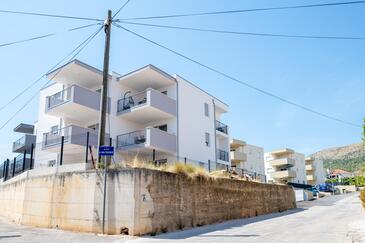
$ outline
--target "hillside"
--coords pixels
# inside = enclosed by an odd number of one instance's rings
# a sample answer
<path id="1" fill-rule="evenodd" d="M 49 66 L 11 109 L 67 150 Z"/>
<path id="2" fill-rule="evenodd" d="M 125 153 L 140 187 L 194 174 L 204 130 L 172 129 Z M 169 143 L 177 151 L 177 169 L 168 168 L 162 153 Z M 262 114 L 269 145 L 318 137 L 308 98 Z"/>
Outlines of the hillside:
<path id="1" fill-rule="evenodd" d="M 325 149 L 315 153 L 311 156 L 322 159 L 324 162 L 324 167 L 328 169 L 332 161 L 332 168 L 336 168 L 345 170 L 353 172 L 360 170 L 365 164 L 365 152 L 362 143 L 354 144 L 344 146 Z"/>

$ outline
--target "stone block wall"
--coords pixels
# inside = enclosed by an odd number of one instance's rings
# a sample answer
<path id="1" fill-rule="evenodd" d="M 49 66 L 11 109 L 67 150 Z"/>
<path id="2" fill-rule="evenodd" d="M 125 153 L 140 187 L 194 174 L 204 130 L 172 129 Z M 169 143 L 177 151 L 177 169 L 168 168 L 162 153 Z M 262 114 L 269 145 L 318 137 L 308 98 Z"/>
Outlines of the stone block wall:
<path id="1" fill-rule="evenodd" d="M 124 169 L 109 172 L 107 179 L 107 193 L 105 223 L 105 232 L 109 234 L 119 234 L 127 229 L 130 235 L 139 235 L 177 230 L 234 219 L 254 216 L 287 210 L 295 207 L 295 200 L 294 193 L 291 187 L 225 179 L 208 179 L 196 178 L 192 179 L 182 175 L 146 169 Z M 47 175 L 44 173 L 26 172 L 4 183 L 0 183 L 0 215 L 8 218 L 17 223 L 33 226 L 64 229 L 75 231 L 100 233 L 102 229 L 103 197 L 103 173 L 92 170 L 81 172 L 60 172 Z"/>

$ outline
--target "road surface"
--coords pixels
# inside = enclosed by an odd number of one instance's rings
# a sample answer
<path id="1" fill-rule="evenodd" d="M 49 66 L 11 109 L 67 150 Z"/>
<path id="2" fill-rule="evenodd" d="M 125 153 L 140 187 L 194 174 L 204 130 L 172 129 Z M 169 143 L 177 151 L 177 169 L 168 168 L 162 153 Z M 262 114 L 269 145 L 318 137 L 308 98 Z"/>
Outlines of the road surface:
<path id="1" fill-rule="evenodd" d="M 0 220 L 0 242 L 50 242 L 54 243 L 75 242 L 117 242 L 140 243 L 152 243 L 173 242 L 177 241 L 182 243 L 189 242 L 209 243 L 220 242 L 232 243 L 237 242 L 253 242 L 257 243 L 264 242 L 281 242 L 294 243 L 292 242 L 309 243 L 316 242 L 324 243 L 365 242 L 365 214 L 357 194 L 358 193 L 321 198 L 315 201 L 299 203 L 297 209 L 279 213 L 247 219 L 237 220 L 231 221 L 224 223 L 200 227 L 182 231 L 158 235 L 153 237 L 149 236 L 139 238 L 118 236 L 98 236 L 91 234 L 81 234 L 66 232 L 60 230 L 38 229 L 10 224 Z"/>

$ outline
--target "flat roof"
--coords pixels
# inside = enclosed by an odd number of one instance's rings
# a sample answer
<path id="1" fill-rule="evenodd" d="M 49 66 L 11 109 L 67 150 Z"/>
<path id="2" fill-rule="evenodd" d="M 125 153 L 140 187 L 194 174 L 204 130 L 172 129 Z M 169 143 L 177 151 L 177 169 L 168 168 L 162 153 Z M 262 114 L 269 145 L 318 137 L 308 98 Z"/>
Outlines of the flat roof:
<path id="1" fill-rule="evenodd" d="M 21 123 L 20 124 L 16 126 L 13 130 L 14 132 L 23 133 L 32 134 L 34 131 L 34 125 Z"/>
<path id="2" fill-rule="evenodd" d="M 274 155 L 287 154 L 291 154 L 295 152 L 293 149 L 285 148 L 281 149 L 280 149 L 269 152 L 269 154 Z"/>
<path id="3" fill-rule="evenodd" d="M 79 59 L 75 59 L 58 68 L 53 70 L 46 74 L 48 79 L 58 83 L 67 84 L 71 84 L 76 83 L 84 87 L 93 88 L 101 86 L 102 83 L 103 73 L 102 71 L 92 66 L 78 60 Z M 111 78 L 110 74 L 107 78 Z"/>
<path id="4" fill-rule="evenodd" d="M 119 77 L 118 77 L 117 81 L 124 80 L 122 79 L 126 80 L 134 75 L 137 75 L 144 71 L 150 70 L 160 75 L 160 76 L 175 82 L 177 82 L 176 77 L 178 77 L 182 79 L 200 90 L 205 93 L 212 97 L 224 105 L 228 107 L 228 104 L 227 104 L 221 100 L 210 94 L 204 90 L 193 83 L 189 81 L 183 77 L 177 74 L 171 75 L 161 69 L 157 67 L 152 64 L 148 64 L 148 65 L 142 67 L 136 70 L 130 72 L 126 74 Z"/>

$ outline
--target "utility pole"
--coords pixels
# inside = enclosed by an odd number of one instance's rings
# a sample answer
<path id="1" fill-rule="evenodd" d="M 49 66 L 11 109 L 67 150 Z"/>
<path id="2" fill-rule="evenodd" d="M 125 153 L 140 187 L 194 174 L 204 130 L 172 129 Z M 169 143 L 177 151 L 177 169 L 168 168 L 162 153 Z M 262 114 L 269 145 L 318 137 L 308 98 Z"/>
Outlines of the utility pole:
<path id="1" fill-rule="evenodd" d="M 104 23 L 105 39 L 104 59 L 103 74 L 103 78 L 101 90 L 101 102 L 100 107 L 99 130 L 99 142 L 98 147 L 105 145 L 105 135 L 106 117 L 108 101 L 108 82 L 109 64 L 110 42 L 111 29 L 112 21 L 112 14 L 111 10 L 108 10 L 108 16 Z M 100 155 L 99 157 L 99 163 L 100 161 Z"/>
<path id="2" fill-rule="evenodd" d="M 99 128 L 99 147 L 105 145 L 105 135 L 106 117 L 108 101 L 108 84 L 109 62 L 110 44 L 110 40 L 112 20 L 112 14 L 111 10 L 108 10 L 108 16 L 104 23 L 105 38 L 104 61 L 103 74 L 103 78 L 101 98 Z M 102 233 L 105 234 L 105 215 L 106 201 L 107 167 L 108 166 L 107 159 L 104 159 L 104 181 L 103 200 Z M 101 158 L 99 154 L 98 159 L 99 163 Z"/>

